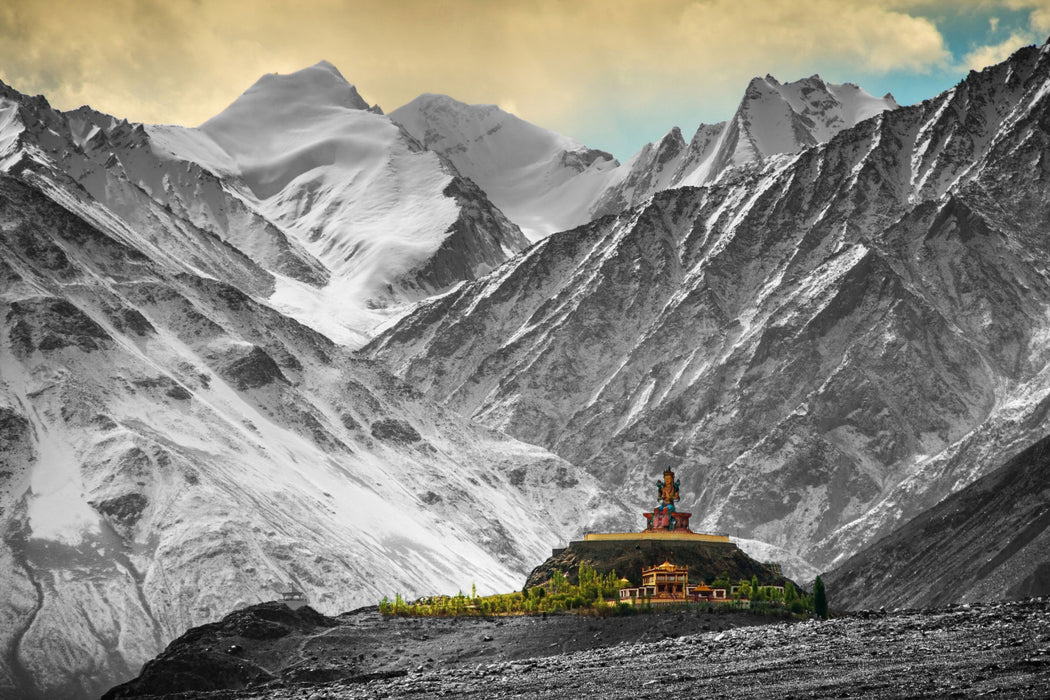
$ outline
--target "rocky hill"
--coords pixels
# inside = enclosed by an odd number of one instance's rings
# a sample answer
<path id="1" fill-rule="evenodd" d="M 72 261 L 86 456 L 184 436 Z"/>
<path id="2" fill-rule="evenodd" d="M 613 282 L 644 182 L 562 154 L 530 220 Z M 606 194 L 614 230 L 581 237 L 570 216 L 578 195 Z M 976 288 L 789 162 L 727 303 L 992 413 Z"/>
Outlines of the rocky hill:
<path id="1" fill-rule="evenodd" d="M 1050 438 L 1044 438 L 1003 465 L 905 524 L 886 537 L 849 559 L 826 576 L 831 605 L 845 609 L 885 607 L 920 607 L 1050 595 Z"/>
<path id="2" fill-rule="evenodd" d="M 526 589 L 549 582 L 557 570 L 572 583 L 578 583 L 580 565 L 586 564 L 602 576 L 612 572 L 630 581 L 632 586 L 641 586 L 641 569 L 667 561 L 689 568 L 689 581 L 695 585 L 703 581 L 709 583 L 726 574 L 732 583 L 757 577 L 760 585 L 783 585 L 784 578 L 779 569 L 752 559 L 733 543 L 680 541 L 676 540 L 581 540 L 572 542 L 565 548 L 555 550 L 550 557 L 531 572 L 525 584 Z"/>
<path id="3" fill-rule="evenodd" d="M 1044 227 L 1050 216 L 1050 47 L 1026 48 L 923 104 L 883 112 L 835 135 L 828 143 L 727 175 L 705 187 L 665 190 L 637 209 L 550 236 L 489 275 L 421 306 L 365 348 L 434 399 L 471 418 L 552 450 L 644 505 L 643 487 L 668 464 L 683 474 L 683 503 L 700 529 L 769 541 L 827 569 L 986 472 L 1045 433 L 1045 407 L 1050 401 L 1050 253 Z"/>

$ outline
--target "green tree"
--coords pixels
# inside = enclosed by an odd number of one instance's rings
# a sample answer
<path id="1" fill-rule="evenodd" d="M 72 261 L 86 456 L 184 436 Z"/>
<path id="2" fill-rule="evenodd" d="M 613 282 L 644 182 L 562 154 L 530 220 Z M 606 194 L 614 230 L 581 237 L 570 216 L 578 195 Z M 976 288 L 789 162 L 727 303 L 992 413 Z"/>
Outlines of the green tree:
<path id="1" fill-rule="evenodd" d="M 828 607 L 825 586 L 819 575 L 815 579 L 813 591 L 814 611 L 818 616 L 824 619 L 828 619 Z"/>
<path id="2" fill-rule="evenodd" d="M 551 589 L 553 593 L 563 593 L 567 591 L 569 587 L 569 583 L 561 571 L 556 570 L 551 577 Z"/>

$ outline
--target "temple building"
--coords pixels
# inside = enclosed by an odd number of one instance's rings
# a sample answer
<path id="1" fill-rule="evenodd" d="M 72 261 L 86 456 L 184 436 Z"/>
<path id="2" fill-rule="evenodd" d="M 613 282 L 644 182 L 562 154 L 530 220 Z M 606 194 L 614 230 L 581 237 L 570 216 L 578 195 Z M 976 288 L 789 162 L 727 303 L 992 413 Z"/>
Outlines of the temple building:
<path id="1" fill-rule="evenodd" d="M 662 564 L 642 569 L 642 586 L 620 589 L 621 602 L 633 604 L 646 603 L 653 605 L 676 604 L 688 602 L 727 602 L 726 590 L 722 588 L 713 589 L 702 582 L 697 586 L 690 586 L 688 579 L 688 566 L 678 566 L 666 560 Z"/>
<path id="2" fill-rule="evenodd" d="M 656 597 L 684 600 L 687 594 L 688 580 L 688 566 L 679 567 L 666 561 L 658 566 L 643 569 L 642 576 L 643 586 L 653 589 Z"/>

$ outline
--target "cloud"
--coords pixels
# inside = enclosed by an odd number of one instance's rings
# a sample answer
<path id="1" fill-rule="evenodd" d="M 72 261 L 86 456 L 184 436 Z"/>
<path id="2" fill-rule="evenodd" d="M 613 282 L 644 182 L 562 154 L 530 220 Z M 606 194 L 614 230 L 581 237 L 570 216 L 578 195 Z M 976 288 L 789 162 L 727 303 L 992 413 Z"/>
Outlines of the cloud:
<path id="1" fill-rule="evenodd" d="M 196 124 L 215 114 L 264 73 L 291 71 L 328 58 L 369 98 L 390 110 L 424 91 L 445 92 L 466 101 L 511 102 L 528 110 L 527 118 L 543 120 L 583 111 L 597 99 L 630 102 L 674 98 L 673 93 L 731 84 L 736 97 L 749 77 L 770 71 L 811 72 L 830 64 L 872 72 L 928 70 L 949 60 L 942 38 L 933 23 L 894 3 L 859 0 L 800 2 L 741 0 L 576 0 L 411 2 L 406 0 L 319 1 L 304 3 L 235 0 L 219 3 L 178 0 L 116 0 L 104 3 L 16 0 L 0 8 L 0 77 L 22 91 L 44 91 L 59 107 L 72 108 L 83 102 L 134 120 Z"/>
<path id="2" fill-rule="evenodd" d="M 1002 62 L 1018 49 L 1037 42 L 1030 32 L 1013 32 L 1008 38 L 996 44 L 980 46 L 966 54 L 963 58 L 963 68 L 979 71 L 988 66 Z"/>
<path id="3" fill-rule="evenodd" d="M 1031 30 L 1040 36 L 1040 40 L 1045 40 L 1048 32 L 1050 32 L 1050 0 L 1006 0 L 1006 5 L 1009 9 L 1016 10 L 1027 10 L 1030 14 L 1029 22 Z"/>
<path id="4" fill-rule="evenodd" d="M 1005 39 L 997 43 L 977 46 L 963 56 L 960 68 L 979 70 L 1007 59 L 1016 50 L 1027 45 L 1043 43 L 1050 28 L 1050 0 L 1006 0 L 1004 4 L 1006 8 L 1016 11 L 1025 11 L 1029 13 L 1028 29 L 1016 29 Z M 1000 21 L 996 16 L 989 19 L 992 33 L 997 30 Z"/>

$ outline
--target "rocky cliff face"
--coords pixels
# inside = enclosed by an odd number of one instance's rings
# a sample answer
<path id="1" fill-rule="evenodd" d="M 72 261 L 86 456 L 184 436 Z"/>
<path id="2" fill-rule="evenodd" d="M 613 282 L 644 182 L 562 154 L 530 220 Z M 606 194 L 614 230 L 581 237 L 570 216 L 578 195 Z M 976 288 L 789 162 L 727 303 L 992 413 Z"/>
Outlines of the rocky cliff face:
<path id="1" fill-rule="evenodd" d="M 775 543 L 824 567 L 850 554 L 980 475 L 1042 433 L 1050 387 L 1045 339 L 1050 325 L 1050 255 L 1043 230 L 1050 210 L 1047 163 L 1050 60 L 1047 47 L 1023 49 L 1001 65 L 973 74 L 950 91 L 919 105 L 886 112 L 839 133 L 826 144 L 725 174 L 713 185 L 660 192 L 643 207 L 547 238 L 488 276 L 422 306 L 366 348 L 434 399 L 489 425 L 551 449 L 644 504 L 641 487 L 668 464 L 683 472 L 683 504 L 698 526 Z"/>
<path id="2" fill-rule="evenodd" d="M 1050 594 L 1050 444 L 1050 438 L 1044 438 L 1000 467 L 906 523 L 885 538 L 846 561 L 826 576 L 831 605 L 843 609 L 890 607 L 915 607 L 1038 597 Z"/>

